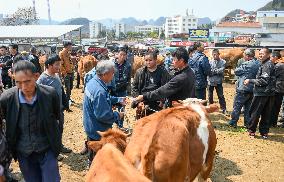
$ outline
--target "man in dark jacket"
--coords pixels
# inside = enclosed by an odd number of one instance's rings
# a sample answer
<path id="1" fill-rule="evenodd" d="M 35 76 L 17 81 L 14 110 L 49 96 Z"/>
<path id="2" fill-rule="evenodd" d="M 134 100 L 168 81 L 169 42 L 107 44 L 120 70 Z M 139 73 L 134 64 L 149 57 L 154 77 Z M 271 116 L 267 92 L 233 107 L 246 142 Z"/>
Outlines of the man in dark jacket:
<path id="1" fill-rule="evenodd" d="M 252 83 L 247 84 L 249 85 L 244 85 L 244 80 L 249 79 L 255 79 L 257 73 L 260 66 L 260 62 L 254 58 L 255 54 L 254 50 L 252 49 L 246 49 L 244 52 L 244 58 L 242 59 L 246 60 L 235 69 L 235 74 L 238 78 L 237 82 L 236 83 L 236 94 L 234 99 L 233 110 L 231 114 L 231 120 L 227 123 L 230 125 L 234 127 L 236 127 L 240 116 L 242 107 L 244 107 L 244 124 L 247 128 L 249 125 L 249 111 L 251 103 L 253 96 L 253 90 L 254 84 Z"/>
<path id="2" fill-rule="evenodd" d="M 7 55 L 7 48 L 5 46 L 1 46 L 0 49 L 0 65 L 2 72 L 1 74 L 2 78 L 3 87 L 6 88 L 11 88 L 12 86 L 12 84 L 11 77 L 9 77 L 8 72 L 10 68 L 11 70 L 12 64 L 11 60 L 10 62 L 9 59 L 10 61 L 10 56 Z"/>
<path id="3" fill-rule="evenodd" d="M 147 92 L 142 95 L 139 95 L 135 100 L 139 102 L 144 100 L 147 101 L 155 101 L 168 98 L 168 106 L 171 107 L 172 101 L 183 100 L 192 97 L 194 90 L 195 86 L 194 88 L 195 79 L 194 74 L 191 68 L 189 67 L 188 62 L 189 57 L 188 53 L 186 49 L 181 47 L 176 50 L 173 55 L 173 65 L 176 70 L 177 70 L 174 76 L 169 82 L 157 89 L 153 91 Z"/>
<path id="4" fill-rule="evenodd" d="M 256 76 L 256 79 L 247 79 L 244 81 L 244 85 L 249 85 L 247 84 L 254 83 L 254 89 L 253 91 L 254 95 L 250 109 L 249 114 L 250 112 L 250 120 L 248 130 L 249 128 L 249 135 L 254 137 L 259 120 L 259 116 L 261 119 L 259 125 L 259 129 L 261 136 L 265 139 L 267 138 L 269 131 L 269 122 L 271 114 L 271 109 L 274 102 L 275 82 L 275 75 L 274 64 L 270 60 L 270 50 L 267 48 L 262 48 L 259 53 L 259 60 L 261 61 L 261 65 Z"/>
<path id="5" fill-rule="evenodd" d="M 283 98 L 284 92 L 284 61 L 281 57 L 280 53 L 278 51 L 274 51 L 271 55 L 271 60 L 275 65 L 276 86 L 275 93 L 275 97 L 273 106 L 272 111 L 270 123 L 270 128 L 271 126 L 273 127 L 277 126 L 277 122 Z"/>
<path id="6" fill-rule="evenodd" d="M 206 94 L 207 80 L 207 76 L 209 76 L 211 70 L 208 58 L 203 52 L 204 50 L 204 45 L 200 42 L 196 42 L 193 47 L 195 51 L 192 58 L 189 60 L 189 64 L 191 68 L 194 72 L 195 76 L 195 96 L 199 99 L 207 100 L 206 99 Z"/>
<path id="7" fill-rule="evenodd" d="M 157 89 L 163 85 L 167 83 L 170 77 L 166 69 L 162 66 L 158 66 L 157 63 L 157 53 L 155 52 L 149 52 L 145 54 L 145 59 L 146 66 L 142 67 L 138 69 L 135 75 L 132 85 L 132 97 L 136 97 L 150 91 Z M 150 102 L 145 102 L 144 104 L 149 106 L 149 109 L 146 109 L 146 115 L 148 115 L 154 113 L 154 111 L 158 111 L 162 109 L 160 103 L 160 101 L 154 101 Z"/>
<path id="8" fill-rule="evenodd" d="M 32 47 L 30 51 L 30 56 L 29 54 L 28 60 L 34 64 L 38 73 L 41 74 L 42 72 L 41 67 L 39 61 L 39 59 L 36 53 L 37 52 L 35 47 Z"/>
<path id="9" fill-rule="evenodd" d="M 60 181 L 59 169 L 56 157 L 58 156 L 61 148 L 61 142 L 59 129 L 60 109 L 59 98 L 54 88 L 47 86 L 39 85 L 35 84 L 38 77 L 35 66 L 30 61 L 20 61 L 14 65 L 13 72 L 15 79 L 16 87 L 7 90 L 0 96 L 0 107 L 2 108 L 4 117 L 6 121 L 6 136 L 8 144 L 12 152 L 14 158 L 18 159 L 20 168 L 26 182 L 27 181 Z"/>
<path id="10" fill-rule="evenodd" d="M 123 97 L 127 96 L 127 88 L 130 83 L 131 77 L 131 65 L 126 61 L 127 51 L 124 47 L 119 50 L 118 57 L 114 62 L 115 64 L 115 70 L 114 77 L 116 86 L 115 90 L 113 94 L 118 97 Z"/>

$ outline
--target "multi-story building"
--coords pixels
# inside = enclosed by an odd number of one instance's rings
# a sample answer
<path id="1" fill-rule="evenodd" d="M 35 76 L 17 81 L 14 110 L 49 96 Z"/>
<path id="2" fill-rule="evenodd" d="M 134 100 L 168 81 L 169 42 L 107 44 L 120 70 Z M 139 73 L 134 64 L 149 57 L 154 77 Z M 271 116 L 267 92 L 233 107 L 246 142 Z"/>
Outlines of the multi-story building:
<path id="1" fill-rule="evenodd" d="M 126 24 L 121 23 L 117 23 L 116 25 L 115 23 L 115 36 L 118 38 L 120 38 L 121 33 L 125 34 L 126 32 Z"/>
<path id="2" fill-rule="evenodd" d="M 257 21 L 262 25 L 264 32 L 275 33 L 284 33 L 284 11 L 258 11 L 257 14 Z"/>
<path id="3" fill-rule="evenodd" d="M 170 17 L 166 18 L 165 29 L 165 36 L 168 37 L 171 35 L 176 34 L 185 33 L 189 33 L 189 29 L 196 29 L 197 27 L 198 22 L 198 18 L 192 14 L 190 15 L 189 16 L 187 12 L 187 15 L 185 16 L 177 15 L 179 16 Z"/>
<path id="4" fill-rule="evenodd" d="M 135 26 L 135 32 L 146 34 L 152 32 L 158 32 L 160 34 L 162 32 L 163 28 L 163 26 L 146 25 L 145 25 L 143 26 Z"/>
<path id="5" fill-rule="evenodd" d="M 103 31 L 104 26 L 102 24 L 98 22 L 93 21 L 89 23 L 90 34 L 90 38 L 97 38 L 99 34 Z"/>

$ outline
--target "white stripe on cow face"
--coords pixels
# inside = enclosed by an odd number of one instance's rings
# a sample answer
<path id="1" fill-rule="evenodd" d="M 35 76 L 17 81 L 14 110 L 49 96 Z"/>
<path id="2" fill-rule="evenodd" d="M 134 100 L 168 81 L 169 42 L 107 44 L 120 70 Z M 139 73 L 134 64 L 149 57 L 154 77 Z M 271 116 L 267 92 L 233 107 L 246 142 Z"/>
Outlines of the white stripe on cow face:
<path id="1" fill-rule="evenodd" d="M 204 148 L 203 157 L 203 165 L 205 162 L 208 149 L 208 142 L 209 136 L 208 123 L 207 119 L 205 115 L 205 113 L 201 106 L 202 105 L 196 104 L 190 104 L 191 108 L 199 114 L 201 118 L 200 119 L 200 123 L 198 128 L 197 129 L 197 133 L 201 140 L 203 144 L 205 149 Z"/>

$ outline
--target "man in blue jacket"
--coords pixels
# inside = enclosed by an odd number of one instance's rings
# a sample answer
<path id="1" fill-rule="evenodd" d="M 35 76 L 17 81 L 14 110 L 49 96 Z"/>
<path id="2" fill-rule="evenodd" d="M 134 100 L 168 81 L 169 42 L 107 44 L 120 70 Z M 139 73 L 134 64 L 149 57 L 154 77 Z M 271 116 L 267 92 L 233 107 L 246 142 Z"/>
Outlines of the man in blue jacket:
<path id="1" fill-rule="evenodd" d="M 228 124 L 234 127 L 236 127 L 240 116 L 242 107 L 244 106 L 244 124 L 247 128 L 249 124 L 249 111 L 251 103 L 253 96 L 253 83 L 247 84 L 249 85 L 244 85 L 244 80 L 247 79 L 255 79 L 257 73 L 260 66 L 260 62 L 254 58 L 255 54 L 254 50 L 252 49 L 246 49 L 244 52 L 244 58 L 242 59 L 246 60 L 235 69 L 235 74 L 238 78 L 236 85 L 236 93 L 234 101 L 233 110 L 231 114 L 231 119 Z"/>
<path id="2" fill-rule="evenodd" d="M 203 52 L 204 50 L 204 45 L 200 42 L 195 42 L 193 48 L 194 46 L 194 50 L 196 50 L 191 59 L 189 59 L 189 64 L 191 68 L 194 72 L 195 76 L 195 96 L 199 99 L 207 100 L 206 99 L 206 88 L 208 83 L 207 82 L 207 76 L 210 75 L 211 70 L 208 58 Z"/>
<path id="3" fill-rule="evenodd" d="M 113 78 L 114 73 L 115 69 L 115 66 L 113 62 L 109 60 L 103 60 L 99 61 L 96 67 L 96 73 L 95 77 L 88 82 L 86 86 L 84 94 L 83 109 L 83 122 L 84 128 L 88 138 L 86 139 L 89 141 L 100 140 L 100 136 L 96 131 L 105 131 L 110 128 L 112 128 L 113 123 L 117 121 L 123 117 L 123 113 L 116 112 L 112 110 L 112 105 L 110 95 L 107 86 L 108 82 L 109 84 Z M 93 158 L 93 151 L 88 151 L 89 153 L 88 157 L 90 164 Z"/>
<path id="4" fill-rule="evenodd" d="M 244 81 L 244 85 L 248 85 L 253 82 L 254 86 L 254 90 L 253 91 L 254 95 L 251 106 L 249 111 L 250 115 L 249 128 L 248 126 L 250 136 L 254 137 L 258 123 L 259 122 L 259 127 L 259 131 L 262 137 L 262 138 L 266 139 L 268 137 L 269 129 L 269 121 L 271 117 L 271 109 L 274 102 L 275 86 L 275 75 L 274 64 L 270 60 L 270 50 L 267 48 L 262 48 L 259 53 L 259 60 L 261 61 L 261 65 L 259 69 L 255 79 L 247 79 Z M 261 117 L 260 122 L 259 121 L 260 116 Z"/>

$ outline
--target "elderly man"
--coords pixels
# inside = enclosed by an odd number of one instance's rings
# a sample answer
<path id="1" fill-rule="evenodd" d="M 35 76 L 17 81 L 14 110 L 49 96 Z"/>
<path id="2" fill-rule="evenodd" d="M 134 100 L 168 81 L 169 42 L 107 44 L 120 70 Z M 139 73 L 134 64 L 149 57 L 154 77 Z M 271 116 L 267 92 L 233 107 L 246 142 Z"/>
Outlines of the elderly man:
<path id="1" fill-rule="evenodd" d="M 123 117 L 123 113 L 120 113 L 112 110 L 112 106 L 111 99 L 107 86 L 107 84 L 111 82 L 114 76 L 115 66 L 113 62 L 109 60 L 100 60 L 96 67 L 96 74 L 88 83 L 87 81 L 84 94 L 83 111 L 83 122 L 84 128 L 88 138 L 86 139 L 89 141 L 100 140 L 100 136 L 96 131 L 105 131 L 110 128 L 112 128 L 113 123 L 118 121 Z M 90 163 L 90 165 L 93 158 L 93 152 L 88 150 L 89 154 L 88 158 Z"/>
<path id="2" fill-rule="evenodd" d="M 228 124 L 231 126 L 236 127 L 241 113 L 241 109 L 244 105 L 244 126 L 248 127 L 249 123 L 249 111 L 251 103 L 253 96 L 253 83 L 247 84 L 249 85 L 244 85 L 244 80 L 247 79 L 255 79 L 257 73 L 260 66 L 260 62 L 254 58 L 255 54 L 254 50 L 252 49 L 246 49 L 244 52 L 244 56 L 243 58 L 245 62 L 241 63 L 235 70 L 235 74 L 238 78 L 238 80 L 236 83 L 236 94 L 234 100 L 233 110 L 231 114 L 231 119 Z"/>
<path id="3" fill-rule="evenodd" d="M 259 121 L 259 116 L 261 119 L 259 125 L 259 131 L 263 139 L 265 139 L 268 137 L 269 129 L 269 121 L 271 118 L 271 109 L 274 102 L 275 86 L 275 75 L 274 64 L 270 60 L 270 50 L 267 48 L 262 48 L 259 53 L 259 60 L 261 61 L 261 65 L 259 69 L 255 79 L 247 79 L 244 81 L 244 85 L 248 85 L 253 82 L 254 86 L 254 90 L 253 91 L 254 95 L 250 109 L 249 114 L 250 112 L 249 131 L 249 135 L 253 137 L 255 136 L 256 129 Z"/>
<path id="4" fill-rule="evenodd" d="M 168 98 L 167 99 L 167 107 L 171 107 L 172 103 L 172 101 L 183 100 L 192 97 L 194 92 L 194 87 L 195 79 L 194 74 L 192 70 L 189 66 L 188 63 L 189 56 L 187 50 L 184 48 L 179 48 L 174 52 L 173 57 L 173 65 L 176 71 L 176 72 L 173 78 L 168 82 L 164 85 L 152 91 L 149 91 L 138 96 L 135 100 L 138 102 L 143 101 L 143 100 L 148 102 L 151 101 L 155 101 Z"/>
<path id="5" fill-rule="evenodd" d="M 4 117 L 6 121 L 6 136 L 8 144 L 12 152 L 14 158 L 18 160 L 20 169 L 23 175 L 25 181 L 37 182 L 42 181 L 60 181 L 60 177 L 58 165 L 56 157 L 58 156 L 61 148 L 61 139 L 59 130 L 60 108 L 59 98 L 54 88 L 47 86 L 35 84 L 39 74 L 36 71 L 36 67 L 30 61 L 20 61 L 14 65 L 13 70 L 16 86 L 5 91 L 0 98 L 0 106 L 3 111 Z"/>

